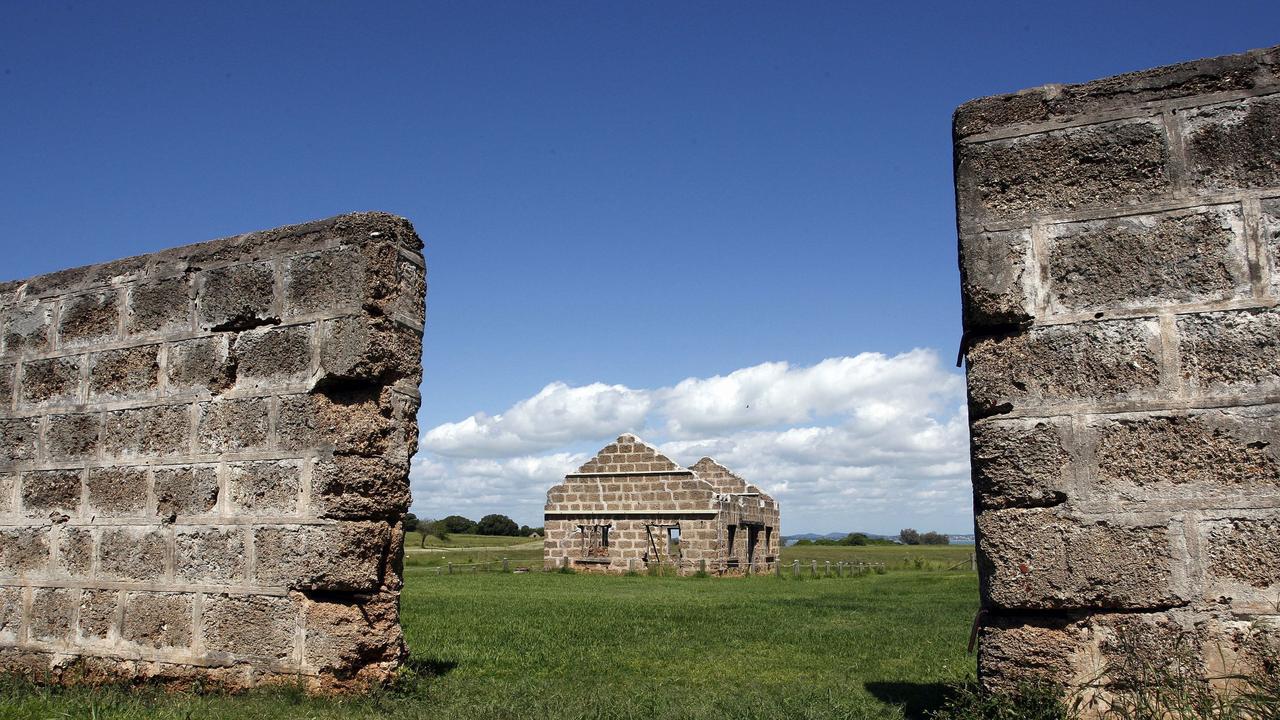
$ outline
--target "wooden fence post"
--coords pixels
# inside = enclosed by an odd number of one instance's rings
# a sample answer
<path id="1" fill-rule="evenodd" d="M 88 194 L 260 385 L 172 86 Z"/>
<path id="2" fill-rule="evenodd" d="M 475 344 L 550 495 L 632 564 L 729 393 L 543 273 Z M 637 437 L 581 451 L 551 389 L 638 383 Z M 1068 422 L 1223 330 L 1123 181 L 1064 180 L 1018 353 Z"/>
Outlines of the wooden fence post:
<path id="1" fill-rule="evenodd" d="M 800 562 L 798 559 L 793 561 L 792 568 L 792 577 L 799 577 L 799 566 Z"/>
<path id="2" fill-rule="evenodd" d="M 781 578 L 782 576 L 782 566 L 780 561 L 775 560 L 775 569 L 776 577 Z"/>
<path id="3" fill-rule="evenodd" d="M 450 560 L 450 562 L 448 562 L 448 574 L 452 575 L 453 573 L 453 564 Z"/>
<path id="4" fill-rule="evenodd" d="M 972 572 L 977 572 L 976 552 L 970 554 L 970 563 Z"/>
<path id="5" fill-rule="evenodd" d="M 810 567 L 811 573 L 811 577 L 816 578 L 817 576 L 817 561 L 812 559 Z"/>

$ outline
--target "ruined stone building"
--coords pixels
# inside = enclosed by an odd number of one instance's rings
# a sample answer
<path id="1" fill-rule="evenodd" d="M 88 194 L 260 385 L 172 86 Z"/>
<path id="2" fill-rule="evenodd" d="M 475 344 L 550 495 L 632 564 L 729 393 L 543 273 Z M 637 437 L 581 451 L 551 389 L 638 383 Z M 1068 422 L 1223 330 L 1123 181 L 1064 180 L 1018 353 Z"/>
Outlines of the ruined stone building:
<path id="1" fill-rule="evenodd" d="M 778 502 L 712 459 L 705 457 L 686 470 L 636 437 L 628 434 L 607 445 L 592 459 L 548 491 L 545 518 L 544 560 L 548 568 L 565 567 L 598 572 L 625 572 L 659 565 L 675 567 L 683 574 L 702 570 L 719 574 L 740 574 L 769 571 L 777 562 L 780 544 Z"/>
<path id="2" fill-rule="evenodd" d="M 406 654 L 398 617 L 403 514 L 409 505 L 408 468 L 416 447 L 425 283 L 422 243 L 407 220 L 382 213 L 364 213 L 223 239 L 0 284 L 0 670 L 26 673 L 43 680 L 156 679 L 241 687 L 281 678 L 317 689 L 360 686 L 391 678 Z"/>
<path id="3" fill-rule="evenodd" d="M 1147 661 L 1201 678 L 1274 671 L 1280 626 L 1280 353 L 1280 57 L 1280 47 L 1121 75 L 1080 85 L 1054 85 L 968 102 L 954 114 L 955 159 L 974 493 L 982 607 L 978 663 L 984 684 L 1006 688 L 1036 677 L 1076 686 L 1125 683 L 1125 664 Z"/>

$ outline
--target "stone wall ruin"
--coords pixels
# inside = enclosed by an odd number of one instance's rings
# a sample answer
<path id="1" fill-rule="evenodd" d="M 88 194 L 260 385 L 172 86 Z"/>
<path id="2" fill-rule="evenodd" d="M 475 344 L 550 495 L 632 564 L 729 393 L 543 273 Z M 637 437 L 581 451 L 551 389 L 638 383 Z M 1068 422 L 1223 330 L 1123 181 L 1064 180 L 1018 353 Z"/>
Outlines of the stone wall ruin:
<path id="1" fill-rule="evenodd" d="M 956 178 L 975 506 L 983 613 L 978 668 L 987 686 L 1008 687 L 1035 675 L 1078 686 L 1118 682 L 1123 663 L 1145 653 L 1167 665 L 1175 656 L 1203 678 L 1256 669 L 1275 645 L 1280 608 L 1280 47 L 1065 86 L 1049 86 L 966 103 L 954 118 Z"/>
<path id="2" fill-rule="evenodd" d="M 357 687 L 386 680 L 406 654 L 398 618 L 402 516 L 409 503 L 407 469 L 416 446 L 425 281 L 421 242 L 406 219 L 364 212 L 0 284 L 0 668 L 54 681 L 154 678 L 238 687 L 285 679 L 323 690 Z"/>

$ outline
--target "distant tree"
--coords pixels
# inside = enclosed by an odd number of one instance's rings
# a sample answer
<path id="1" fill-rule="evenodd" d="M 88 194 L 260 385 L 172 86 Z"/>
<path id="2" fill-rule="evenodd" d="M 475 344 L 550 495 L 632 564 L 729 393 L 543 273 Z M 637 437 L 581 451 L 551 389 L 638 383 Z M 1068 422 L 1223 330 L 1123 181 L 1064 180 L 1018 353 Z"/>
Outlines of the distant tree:
<path id="1" fill-rule="evenodd" d="M 529 526 L 525 525 L 521 525 L 519 529 L 519 535 L 522 537 L 526 537 L 530 535 L 533 531 Z"/>
<path id="2" fill-rule="evenodd" d="M 927 545 L 948 545 L 950 541 L 947 535 L 931 531 L 925 533 L 920 536 L 920 543 Z"/>
<path id="3" fill-rule="evenodd" d="M 469 533 L 475 531 L 477 524 L 471 519 L 458 515 L 451 515 L 439 520 L 443 525 L 445 531 L 451 533 Z"/>
<path id="4" fill-rule="evenodd" d="M 810 546 L 815 544 L 812 540 L 806 538 L 802 538 L 797 540 L 792 544 L 795 546 Z"/>
<path id="5" fill-rule="evenodd" d="M 517 536 L 519 533 L 519 526 L 510 518 L 504 515 L 498 514 L 491 514 L 483 517 L 477 525 L 476 532 L 481 535 L 502 536 Z"/>
<path id="6" fill-rule="evenodd" d="M 867 535 L 863 533 L 858 533 L 850 533 L 840 541 L 840 544 L 848 546 L 863 546 L 868 545 L 869 539 Z"/>
<path id="7" fill-rule="evenodd" d="M 403 529 L 407 532 L 413 532 L 418 529 L 419 521 L 415 514 L 411 513 L 406 513 L 403 518 Z"/>
<path id="8" fill-rule="evenodd" d="M 448 532 L 443 522 L 438 520 L 428 519 L 424 519 L 418 521 L 418 527 L 420 534 L 420 547 L 426 548 L 426 538 L 434 536 L 442 542 L 448 541 Z"/>
<path id="9" fill-rule="evenodd" d="M 915 529 L 907 528 L 900 531 L 899 536 L 899 540 L 902 544 L 909 545 L 917 545 L 921 542 L 919 533 Z"/>

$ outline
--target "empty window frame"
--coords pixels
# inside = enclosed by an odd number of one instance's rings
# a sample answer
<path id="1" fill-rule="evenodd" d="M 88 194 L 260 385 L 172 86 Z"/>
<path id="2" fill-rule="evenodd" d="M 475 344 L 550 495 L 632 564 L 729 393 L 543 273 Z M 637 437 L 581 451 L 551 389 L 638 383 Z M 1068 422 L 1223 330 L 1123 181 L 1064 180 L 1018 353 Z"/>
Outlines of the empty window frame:
<path id="1" fill-rule="evenodd" d="M 668 542 L 668 554 L 672 557 L 678 557 L 680 554 L 680 543 L 681 539 L 680 532 L 680 528 L 677 526 L 667 528 Z"/>
<path id="2" fill-rule="evenodd" d="M 583 540 L 583 553 L 585 557 L 607 557 L 609 553 L 609 525 L 578 525 L 579 531 Z"/>

